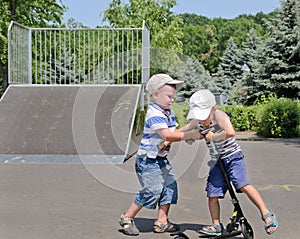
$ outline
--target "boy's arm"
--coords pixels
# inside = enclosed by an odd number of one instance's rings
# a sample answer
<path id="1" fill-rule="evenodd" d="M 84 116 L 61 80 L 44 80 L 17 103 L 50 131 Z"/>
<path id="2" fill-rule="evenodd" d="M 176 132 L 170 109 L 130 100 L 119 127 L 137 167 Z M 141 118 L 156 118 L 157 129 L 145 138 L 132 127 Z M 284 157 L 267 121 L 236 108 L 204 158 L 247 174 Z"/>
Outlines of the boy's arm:
<path id="1" fill-rule="evenodd" d="M 159 129 L 155 131 L 166 141 L 174 142 L 189 139 L 197 140 L 201 138 L 202 137 L 198 130 L 192 130 L 183 132 L 179 130 L 172 132 L 167 128 L 163 128 L 165 129 Z"/>
<path id="2" fill-rule="evenodd" d="M 196 132 L 196 139 L 192 138 L 188 138 L 178 139 L 183 136 L 169 135 L 168 133 L 162 132 L 162 134 L 161 134 L 157 131 L 158 134 L 166 140 L 159 145 L 159 149 L 162 151 L 173 142 L 177 141 L 186 140 L 191 140 L 193 141 L 198 139 L 202 139 L 205 138 L 200 134 L 199 138 L 198 137 Z M 176 132 L 180 133 L 181 131 L 181 133 L 189 131 L 191 131 L 194 129 L 198 128 L 198 121 L 196 120 L 192 120 L 191 122 L 180 128 L 175 130 L 174 132 L 169 132 L 172 133 Z M 167 137 L 168 137 L 168 139 L 164 138 Z M 172 139 L 173 136 L 173 141 Z M 175 141 L 174 139 L 175 136 Z M 183 137 L 185 137 L 184 135 Z M 189 144 L 191 144 L 190 142 Z"/>
<path id="3" fill-rule="evenodd" d="M 160 150 L 161 151 L 162 151 L 173 142 L 175 141 L 166 140 L 162 142 L 158 147 Z M 190 130 L 191 126 L 190 127 L 190 123 L 184 126 L 179 129 L 175 129 L 175 133 L 176 131 L 179 132 L 185 132 L 189 130 Z M 190 144 L 195 141 L 196 140 L 190 139 L 186 139 L 186 141 L 191 140 L 192 142 L 190 143 L 188 144 Z"/>
<path id="4" fill-rule="evenodd" d="M 184 126 L 178 129 L 179 131 L 183 132 L 192 130 L 198 128 L 198 120 L 194 120 L 196 119 L 193 120 Z"/>
<path id="5" fill-rule="evenodd" d="M 216 122 L 223 131 L 222 131 L 218 133 L 214 133 L 210 131 L 205 135 L 205 139 L 208 141 L 216 141 L 223 140 L 227 138 L 234 137 L 235 135 L 235 131 L 233 127 L 229 117 L 225 112 L 219 110 L 215 112 L 215 120 Z"/>

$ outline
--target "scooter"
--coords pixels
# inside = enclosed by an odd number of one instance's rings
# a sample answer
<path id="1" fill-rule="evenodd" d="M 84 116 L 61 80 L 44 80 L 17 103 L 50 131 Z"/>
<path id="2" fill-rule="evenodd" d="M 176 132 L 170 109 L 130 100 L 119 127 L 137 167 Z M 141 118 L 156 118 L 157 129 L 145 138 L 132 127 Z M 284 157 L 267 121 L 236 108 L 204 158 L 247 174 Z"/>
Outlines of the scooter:
<path id="1" fill-rule="evenodd" d="M 241 207 L 230 180 L 226 172 L 224 162 L 221 160 L 220 155 L 216 148 L 215 142 L 211 142 L 214 153 L 217 157 L 217 163 L 218 163 L 227 185 L 229 193 L 231 197 L 234 209 L 230 221 L 227 225 L 223 232 L 220 236 L 212 236 L 204 234 L 199 236 L 201 238 L 215 238 L 213 239 L 222 238 L 228 238 L 236 236 L 242 234 L 245 239 L 254 239 L 254 234 L 253 230 L 251 226 L 247 220 L 244 215 Z M 174 239 L 190 239 L 182 232 L 172 233 L 172 236 L 175 236 Z M 209 128 L 200 132 L 204 137 L 207 133 L 207 132 L 215 129 Z"/>

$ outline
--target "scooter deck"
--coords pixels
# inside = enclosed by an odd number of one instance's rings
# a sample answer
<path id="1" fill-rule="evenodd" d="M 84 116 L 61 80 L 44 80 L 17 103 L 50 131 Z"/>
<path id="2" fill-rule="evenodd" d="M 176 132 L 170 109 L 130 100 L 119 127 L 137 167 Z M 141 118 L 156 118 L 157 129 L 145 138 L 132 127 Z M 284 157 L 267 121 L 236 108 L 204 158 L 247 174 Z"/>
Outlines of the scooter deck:
<path id="1" fill-rule="evenodd" d="M 179 231 L 177 232 L 169 234 L 172 236 L 176 236 L 172 239 L 189 239 L 189 237 L 185 234 L 182 232 Z"/>
<path id="2" fill-rule="evenodd" d="M 235 231 L 230 233 L 225 233 L 219 236 L 211 235 L 202 234 L 198 237 L 201 238 L 208 238 L 213 239 L 228 238 L 232 237 L 242 234 L 242 231 Z"/>
<path id="3" fill-rule="evenodd" d="M 201 238 L 218 239 L 224 238 L 228 238 L 236 236 L 242 234 L 242 231 L 236 231 L 229 233 L 225 233 L 219 236 L 211 235 L 202 234 L 198 237 Z M 189 237 L 182 232 L 176 232 L 169 235 L 174 236 L 175 236 L 174 239 L 189 239 Z"/>

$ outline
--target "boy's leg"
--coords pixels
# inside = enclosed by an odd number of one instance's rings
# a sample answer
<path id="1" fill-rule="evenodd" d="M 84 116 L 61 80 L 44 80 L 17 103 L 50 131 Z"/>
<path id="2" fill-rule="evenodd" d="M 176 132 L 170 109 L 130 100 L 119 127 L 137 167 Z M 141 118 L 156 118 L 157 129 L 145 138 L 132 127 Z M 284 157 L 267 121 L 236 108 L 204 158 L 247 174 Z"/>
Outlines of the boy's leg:
<path id="1" fill-rule="evenodd" d="M 243 187 L 240 190 L 245 193 L 248 197 L 254 204 L 259 210 L 261 212 L 261 216 L 265 215 L 268 211 L 268 210 L 262 198 L 257 190 L 251 185 L 247 185 Z"/>
<path id="2" fill-rule="evenodd" d="M 178 231 L 180 229 L 178 225 L 171 223 L 168 219 L 168 215 L 170 207 L 170 204 L 164 204 L 166 205 L 161 205 L 159 206 L 157 219 L 154 224 L 153 230 L 155 233 L 174 232 Z"/>
<path id="3" fill-rule="evenodd" d="M 213 168 L 210 171 L 207 183 L 206 188 L 208 199 L 208 206 L 211 217 L 212 223 L 212 225 L 203 227 L 200 231 L 200 232 L 208 235 L 212 235 L 217 236 L 221 235 L 223 230 L 223 226 L 220 221 L 220 209 L 219 198 L 223 198 L 226 192 L 227 188 L 227 186 L 221 171 L 218 164 L 215 164 Z"/>
<path id="4" fill-rule="evenodd" d="M 125 214 L 124 213 L 125 218 L 135 218 L 136 214 L 142 209 L 142 206 L 139 206 L 137 205 L 133 202 L 132 202 L 129 208 Z"/>
<path id="5" fill-rule="evenodd" d="M 133 202 L 132 202 L 127 212 L 122 214 L 120 217 L 119 222 L 123 229 L 123 232 L 128 235 L 134 236 L 139 235 L 139 231 L 134 222 L 134 218 L 139 211 L 140 211 L 142 207 L 137 205 Z"/>
<path id="6" fill-rule="evenodd" d="M 240 190 L 245 193 L 248 197 L 254 204 L 259 210 L 262 216 L 266 215 L 269 211 L 266 206 L 261 196 L 257 190 L 251 185 L 247 185 L 243 187 Z M 272 233 L 276 228 L 277 227 L 269 227 L 268 229 L 268 233 Z M 265 219 L 265 223 L 268 223 L 271 219 L 272 218 L 268 217 Z"/>
<path id="7" fill-rule="evenodd" d="M 214 236 L 218 236 L 222 234 L 223 228 L 222 224 L 220 222 L 220 211 L 219 198 L 217 197 L 209 197 L 208 202 L 209 209 L 211 216 L 212 221 L 212 225 L 203 227 L 200 231 L 200 232 L 205 234 Z"/>
<path id="8" fill-rule="evenodd" d="M 210 214 L 211 214 L 212 223 L 215 224 L 220 224 L 220 206 L 218 197 L 210 197 L 208 200 Z"/>
<path id="9" fill-rule="evenodd" d="M 170 207 L 170 204 L 166 204 L 164 205 L 160 205 L 158 211 L 157 221 L 162 224 L 167 224 L 168 219 L 168 215 Z"/>

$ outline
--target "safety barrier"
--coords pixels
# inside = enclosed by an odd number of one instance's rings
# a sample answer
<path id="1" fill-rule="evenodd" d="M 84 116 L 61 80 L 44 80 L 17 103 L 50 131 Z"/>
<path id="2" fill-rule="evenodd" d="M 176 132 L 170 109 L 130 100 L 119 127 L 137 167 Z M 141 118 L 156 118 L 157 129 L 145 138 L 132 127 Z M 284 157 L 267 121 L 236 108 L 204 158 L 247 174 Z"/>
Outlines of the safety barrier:
<path id="1" fill-rule="evenodd" d="M 148 80 L 150 72 L 150 32 L 144 20 L 142 28 L 82 28 L 78 29 L 70 28 L 29 28 L 16 22 L 12 21 L 8 30 L 8 48 L 9 84 L 119 84 L 140 84 L 144 83 Z"/>

